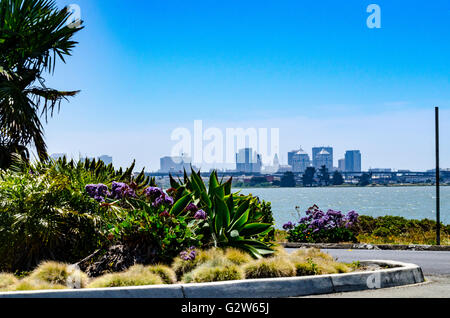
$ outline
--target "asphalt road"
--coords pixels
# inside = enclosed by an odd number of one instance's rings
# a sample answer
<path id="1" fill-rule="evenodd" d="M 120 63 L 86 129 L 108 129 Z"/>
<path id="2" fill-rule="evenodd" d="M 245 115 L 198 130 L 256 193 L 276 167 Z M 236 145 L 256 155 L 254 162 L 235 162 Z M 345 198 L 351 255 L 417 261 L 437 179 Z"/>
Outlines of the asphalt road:
<path id="1" fill-rule="evenodd" d="M 349 263 L 360 260 L 393 260 L 402 262 L 411 263 L 421 266 L 427 282 L 422 284 L 375 290 L 343 293 L 315 296 L 310 297 L 341 298 L 357 298 L 361 297 L 366 298 L 388 298 L 395 297 L 400 298 L 411 297 L 415 298 L 426 297 L 441 298 L 439 297 L 450 298 L 450 252 L 420 251 L 373 250 L 353 250 L 331 249 L 325 249 L 324 251 L 330 254 L 339 261 Z M 291 251 L 296 249 L 287 249 Z"/>

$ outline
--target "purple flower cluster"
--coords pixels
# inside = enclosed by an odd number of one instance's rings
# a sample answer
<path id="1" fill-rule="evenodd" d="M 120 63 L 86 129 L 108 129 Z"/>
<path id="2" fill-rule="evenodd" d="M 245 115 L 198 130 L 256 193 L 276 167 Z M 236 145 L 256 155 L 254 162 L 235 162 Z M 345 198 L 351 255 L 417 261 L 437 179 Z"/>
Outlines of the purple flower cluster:
<path id="1" fill-rule="evenodd" d="M 85 190 L 90 197 L 95 199 L 98 202 L 105 202 L 105 197 L 110 195 L 110 193 L 107 186 L 103 184 L 90 184 L 86 185 Z"/>
<path id="2" fill-rule="evenodd" d="M 163 190 L 161 188 L 155 187 L 149 187 L 144 190 L 144 194 L 148 197 L 152 199 L 155 199 L 160 196 L 164 194 Z"/>
<path id="3" fill-rule="evenodd" d="M 180 253 L 180 257 L 184 260 L 186 261 L 190 261 L 195 260 L 195 259 L 197 255 L 197 250 L 196 252 L 195 247 L 191 247 L 186 251 L 184 251 Z"/>
<path id="4" fill-rule="evenodd" d="M 170 196 L 165 193 L 164 192 L 161 188 L 155 187 L 149 187 L 144 190 L 144 194 L 150 199 L 153 201 L 152 206 L 158 208 L 163 205 L 172 206 L 174 203 L 174 199 Z"/>
<path id="5" fill-rule="evenodd" d="M 99 202 L 105 202 L 106 197 L 113 199 L 121 199 L 127 197 L 136 197 L 136 193 L 130 186 L 125 183 L 113 182 L 112 187 L 111 193 L 107 186 L 103 184 L 92 184 L 86 185 L 85 190 L 89 196 Z"/>
<path id="6" fill-rule="evenodd" d="M 195 213 L 194 218 L 198 220 L 205 220 L 207 217 L 207 215 L 205 211 L 200 209 L 201 210 L 199 210 Z"/>
<path id="7" fill-rule="evenodd" d="M 283 227 L 284 230 L 292 230 L 295 226 L 296 225 L 291 222 L 289 222 L 283 225 Z"/>
<path id="8" fill-rule="evenodd" d="M 351 227 L 358 222 L 359 215 L 354 211 L 350 211 L 346 216 L 340 211 L 329 210 L 325 213 L 318 208 L 317 206 L 313 206 L 306 211 L 306 217 L 302 218 L 298 223 L 309 226 L 305 233 L 312 230 L 313 234 L 321 230 L 328 230 L 336 228 Z"/>
<path id="9" fill-rule="evenodd" d="M 117 182 L 113 182 L 112 185 L 112 192 L 111 197 L 114 199 L 120 199 L 128 197 L 136 197 L 136 193 L 135 192 L 130 186 L 125 183 Z"/>
<path id="10" fill-rule="evenodd" d="M 199 210 L 197 206 L 195 204 L 191 203 L 184 209 L 188 212 L 197 212 Z"/>

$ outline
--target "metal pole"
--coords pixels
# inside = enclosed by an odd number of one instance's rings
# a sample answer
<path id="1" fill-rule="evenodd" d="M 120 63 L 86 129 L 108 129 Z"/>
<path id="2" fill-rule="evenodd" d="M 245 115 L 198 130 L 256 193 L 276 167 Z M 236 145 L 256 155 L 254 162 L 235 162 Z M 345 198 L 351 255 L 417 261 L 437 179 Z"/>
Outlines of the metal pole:
<path id="1" fill-rule="evenodd" d="M 436 232 L 436 244 L 440 246 L 440 178 L 439 155 L 439 107 L 435 107 L 435 117 L 436 139 L 436 219 L 437 223 Z"/>

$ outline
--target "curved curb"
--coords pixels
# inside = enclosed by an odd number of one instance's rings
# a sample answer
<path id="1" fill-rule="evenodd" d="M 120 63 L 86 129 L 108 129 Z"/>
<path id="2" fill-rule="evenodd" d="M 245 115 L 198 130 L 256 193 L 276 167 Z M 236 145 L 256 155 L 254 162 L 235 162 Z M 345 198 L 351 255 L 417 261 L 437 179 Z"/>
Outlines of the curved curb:
<path id="1" fill-rule="evenodd" d="M 380 270 L 339 274 L 297 277 L 232 281 L 208 283 L 148 286 L 113 288 L 68 290 L 35 291 L 0 293 L 0 298 L 273 298 L 292 297 L 374 289 L 416 284 L 425 282 L 421 267 L 413 264 L 390 261 L 375 260 L 373 261 L 361 261 L 361 265 L 377 265 L 389 268 Z"/>

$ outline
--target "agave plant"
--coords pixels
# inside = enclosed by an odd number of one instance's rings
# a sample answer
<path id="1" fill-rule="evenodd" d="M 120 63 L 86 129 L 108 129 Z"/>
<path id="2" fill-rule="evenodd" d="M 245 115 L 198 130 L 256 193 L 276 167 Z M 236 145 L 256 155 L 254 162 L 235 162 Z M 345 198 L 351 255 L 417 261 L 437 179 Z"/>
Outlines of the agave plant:
<path id="1" fill-rule="evenodd" d="M 192 194 L 194 202 L 206 212 L 207 216 L 206 223 L 209 229 L 214 246 L 223 247 L 235 247 L 246 251 L 257 258 L 273 253 L 273 251 L 267 243 L 261 242 L 258 238 L 267 234 L 273 229 L 273 224 L 267 223 L 262 223 L 263 216 L 258 198 L 250 196 L 242 196 L 231 193 L 232 177 L 225 182 L 219 181 L 216 170 L 212 172 L 209 179 L 208 190 L 201 176 L 200 172 L 196 172 L 191 169 L 190 179 L 184 172 L 184 181 L 178 180 L 177 182 L 171 175 L 170 178 L 172 188 L 176 189 L 177 196 L 189 200 Z"/>

